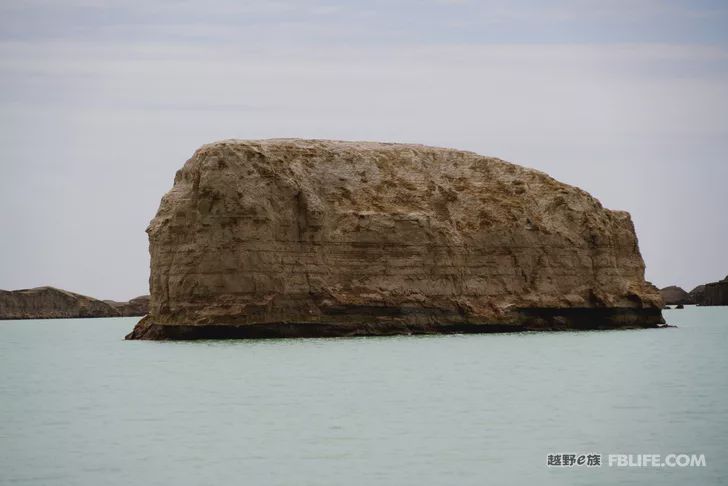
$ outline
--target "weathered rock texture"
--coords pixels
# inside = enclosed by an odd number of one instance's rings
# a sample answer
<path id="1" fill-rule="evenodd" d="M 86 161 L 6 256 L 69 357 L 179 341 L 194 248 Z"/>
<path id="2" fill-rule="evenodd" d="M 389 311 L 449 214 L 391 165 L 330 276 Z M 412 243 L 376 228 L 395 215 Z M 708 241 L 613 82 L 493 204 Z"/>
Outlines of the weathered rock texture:
<path id="1" fill-rule="evenodd" d="M 680 287 L 676 286 L 671 286 L 660 289 L 660 293 L 666 305 L 690 305 L 695 303 L 690 294 Z"/>
<path id="2" fill-rule="evenodd" d="M 706 284 L 703 299 L 701 305 L 710 306 L 721 306 L 728 305 L 728 275 L 726 278 L 718 282 Z"/>
<path id="3" fill-rule="evenodd" d="M 123 315 L 140 316 L 146 314 L 146 309 L 140 313 L 129 313 L 123 314 L 113 305 L 90 297 L 51 287 L 40 287 L 36 288 L 10 291 L 0 290 L 0 319 L 31 319 L 64 318 L 109 317 L 115 317 Z"/>
<path id="4" fill-rule="evenodd" d="M 148 229 L 151 258 L 151 311 L 127 338 L 168 339 L 365 335 L 408 333 L 483 332 L 536 329 L 652 327 L 662 323 L 662 300 L 656 288 L 644 280 L 644 266 L 629 213 L 608 210 L 586 192 L 559 182 L 542 173 L 474 153 L 415 145 L 280 139 L 259 141 L 229 140 L 202 146 L 178 173 Z"/>

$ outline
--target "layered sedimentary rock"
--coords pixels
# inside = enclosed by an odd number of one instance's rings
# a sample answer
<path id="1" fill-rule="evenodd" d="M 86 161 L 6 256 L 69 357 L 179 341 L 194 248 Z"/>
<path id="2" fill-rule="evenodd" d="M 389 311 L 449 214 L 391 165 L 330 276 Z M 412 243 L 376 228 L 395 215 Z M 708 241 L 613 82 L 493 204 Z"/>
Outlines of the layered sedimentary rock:
<path id="1" fill-rule="evenodd" d="M 726 278 L 718 282 L 706 284 L 703 299 L 701 305 L 710 306 L 723 306 L 728 305 L 728 275 Z"/>
<path id="2" fill-rule="evenodd" d="M 680 287 L 676 286 L 671 286 L 660 289 L 660 293 L 666 305 L 690 305 L 695 303 L 690 294 Z"/>
<path id="3" fill-rule="evenodd" d="M 148 310 L 150 297 L 148 295 L 144 295 L 132 299 L 127 302 L 121 302 L 109 300 L 105 300 L 103 301 L 116 309 L 120 316 L 143 316 L 147 314 Z"/>
<path id="4" fill-rule="evenodd" d="M 0 319 L 33 319 L 56 318 L 94 317 L 102 317 L 117 316 L 118 312 L 112 306 L 93 298 L 51 287 L 38 287 L 38 288 L 10 291 L 0 290 Z"/>
<path id="5" fill-rule="evenodd" d="M 202 146 L 176 175 L 173 188 L 163 198 L 158 212 L 148 228 L 151 255 L 150 312 L 127 338 L 166 339 L 366 335 L 412 333 L 486 332 L 537 329 L 652 327 L 662 323 L 662 300 L 656 288 L 644 280 L 644 265 L 629 213 L 609 210 L 584 191 L 559 182 L 543 173 L 474 153 L 415 145 L 280 139 L 257 141 L 228 140 Z"/>

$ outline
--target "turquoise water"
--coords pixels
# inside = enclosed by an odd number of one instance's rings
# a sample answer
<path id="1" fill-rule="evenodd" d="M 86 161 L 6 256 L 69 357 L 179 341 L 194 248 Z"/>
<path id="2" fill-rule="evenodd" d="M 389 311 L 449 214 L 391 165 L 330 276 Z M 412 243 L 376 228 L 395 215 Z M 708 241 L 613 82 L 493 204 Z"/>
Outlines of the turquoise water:
<path id="1" fill-rule="evenodd" d="M 480 335 L 209 342 L 123 342 L 136 319 L 0 321 L 0 483 L 26 485 L 335 485 L 632 484 L 701 485 L 728 484 L 728 307 L 667 311 L 666 316 L 678 329 Z M 610 454 L 705 454 L 707 468 L 602 468 L 547 469 L 546 454 L 564 452 Z"/>

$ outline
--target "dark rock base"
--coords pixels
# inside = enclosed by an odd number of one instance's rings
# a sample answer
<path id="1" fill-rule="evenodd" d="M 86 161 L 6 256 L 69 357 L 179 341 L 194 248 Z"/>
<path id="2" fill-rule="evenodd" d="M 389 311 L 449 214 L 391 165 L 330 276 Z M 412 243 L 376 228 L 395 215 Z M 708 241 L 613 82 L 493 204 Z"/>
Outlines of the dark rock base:
<path id="1" fill-rule="evenodd" d="M 362 323 L 276 322 L 234 325 L 230 324 L 156 324 L 149 315 L 138 323 L 132 332 L 125 337 L 129 340 L 188 340 L 211 339 L 251 339 L 372 336 L 405 335 L 493 333 L 538 331 L 631 329 L 663 327 L 664 320 L 660 309 L 650 308 L 643 309 L 621 308 L 600 309 L 588 308 L 548 309 L 529 308 L 518 311 L 518 317 L 511 323 L 475 323 L 471 322 L 441 323 L 410 323 L 395 319 L 383 320 Z"/>

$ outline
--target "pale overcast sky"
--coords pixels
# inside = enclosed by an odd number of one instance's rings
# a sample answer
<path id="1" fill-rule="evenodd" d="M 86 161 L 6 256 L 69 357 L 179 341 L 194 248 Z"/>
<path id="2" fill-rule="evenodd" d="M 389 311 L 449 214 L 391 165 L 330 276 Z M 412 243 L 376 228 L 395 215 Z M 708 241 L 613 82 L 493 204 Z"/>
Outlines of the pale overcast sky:
<path id="1" fill-rule="evenodd" d="M 203 143 L 226 138 L 298 137 L 412 142 L 471 150 L 536 168 L 593 193 L 608 207 L 632 212 L 650 280 L 660 287 L 675 283 L 688 288 L 726 276 L 728 267 L 728 1 L 593 0 L 517 1 L 496 0 L 216 1 L 3 0 L 0 9 L 0 289 L 52 285 L 101 298 L 127 299 L 148 292 L 149 261 L 145 229 L 183 162 Z"/>

